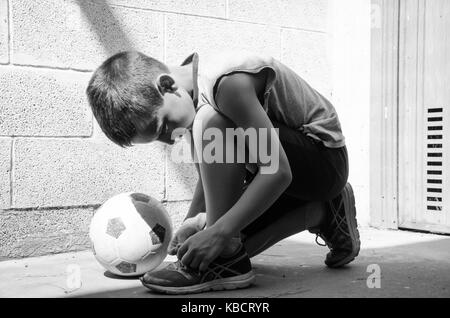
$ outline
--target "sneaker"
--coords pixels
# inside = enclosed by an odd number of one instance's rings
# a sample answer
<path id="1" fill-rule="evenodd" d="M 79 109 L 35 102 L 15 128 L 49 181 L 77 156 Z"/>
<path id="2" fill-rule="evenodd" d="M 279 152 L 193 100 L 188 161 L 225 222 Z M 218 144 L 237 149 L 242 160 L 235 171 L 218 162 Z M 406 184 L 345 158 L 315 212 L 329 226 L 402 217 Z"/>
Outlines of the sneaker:
<path id="1" fill-rule="evenodd" d="M 316 243 L 322 246 L 328 246 L 330 250 L 326 257 L 325 263 L 328 267 L 335 268 L 341 267 L 353 261 L 358 256 L 360 249 L 360 239 L 357 227 L 355 200 L 351 185 L 348 182 L 343 191 L 334 199 L 328 202 L 329 210 L 329 214 L 328 218 L 320 228 L 315 231 L 311 229 L 311 232 L 317 234 Z M 318 237 L 321 237 L 326 244 L 325 245 L 318 243 Z"/>
<path id="2" fill-rule="evenodd" d="M 140 279 L 143 285 L 153 291 L 158 293 L 173 294 L 188 294 L 222 290 L 230 290 L 249 287 L 256 279 L 251 266 L 250 260 L 242 244 L 240 248 L 234 255 L 227 257 L 218 257 L 215 261 L 211 263 L 206 271 L 202 273 L 191 269 L 185 266 L 179 261 L 170 264 L 165 268 L 161 270 L 147 273 Z"/>

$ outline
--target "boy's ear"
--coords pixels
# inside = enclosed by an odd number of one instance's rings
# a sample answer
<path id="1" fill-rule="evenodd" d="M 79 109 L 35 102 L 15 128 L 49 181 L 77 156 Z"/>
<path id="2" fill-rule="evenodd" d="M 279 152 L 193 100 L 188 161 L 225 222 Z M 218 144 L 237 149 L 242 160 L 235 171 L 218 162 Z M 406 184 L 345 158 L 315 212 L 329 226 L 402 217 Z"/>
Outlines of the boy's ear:
<path id="1" fill-rule="evenodd" d="M 159 75 L 156 81 L 156 84 L 160 93 L 164 96 L 165 93 L 173 93 L 177 91 L 178 87 L 175 83 L 174 79 L 169 75 L 167 74 L 163 74 Z"/>

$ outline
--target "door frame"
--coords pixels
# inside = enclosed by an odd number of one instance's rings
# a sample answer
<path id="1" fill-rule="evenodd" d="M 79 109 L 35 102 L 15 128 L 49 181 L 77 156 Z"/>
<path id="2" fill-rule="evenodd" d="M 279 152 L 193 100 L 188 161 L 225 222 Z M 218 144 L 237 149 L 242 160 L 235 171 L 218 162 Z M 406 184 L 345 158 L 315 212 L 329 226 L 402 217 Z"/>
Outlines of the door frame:
<path id="1" fill-rule="evenodd" d="M 370 225 L 379 228 L 398 229 L 399 214 L 398 191 L 399 182 L 398 175 L 398 167 L 399 133 L 398 129 L 399 115 L 399 37 L 400 11 L 400 0 L 371 0 L 372 13 L 371 38 L 371 75 L 370 146 Z"/>

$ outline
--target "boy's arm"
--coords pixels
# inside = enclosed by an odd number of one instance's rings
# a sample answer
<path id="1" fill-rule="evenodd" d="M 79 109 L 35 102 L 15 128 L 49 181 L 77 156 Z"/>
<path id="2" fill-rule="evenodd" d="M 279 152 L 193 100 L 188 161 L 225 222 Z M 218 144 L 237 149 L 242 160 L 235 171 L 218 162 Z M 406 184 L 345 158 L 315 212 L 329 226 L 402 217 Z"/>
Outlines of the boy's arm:
<path id="1" fill-rule="evenodd" d="M 220 218 L 213 226 L 221 233 L 228 237 L 238 235 L 240 231 L 266 211 L 288 187 L 292 180 L 291 170 L 287 157 L 271 121 L 259 101 L 253 75 L 238 73 L 225 78 L 221 83 L 217 98 L 219 109 L 239 127 L 245 129 L 257 129 L 258 141 L 257 152 L 250 155 L 258 160 L 259 171 L 244 193 L 231 209 Z M 270 158 L 277 156 L 278 168 L 270 174 L 262 174 L 261 171 L 263 167 L 260 149 L 262 144 L 267 149 L 271 149 Z M 259 134 L 261 128 L 267 131 L 267 138 Z M 254 151 L 253 147 L 248 147 L 250 152 Z"/>
<path id="2" fill-rule="evenodd" d="M 237 73 L 223 79 L 219 92 L 218 104 L 222 113 L 234 122 L 236 126 L 245 129 L 266 129 L 266 137 L 257 133 L 257 147 L 248 147 L 250 158 L 256 158 L 259 169 L 257 174 L 237 202 L 213 224 L 202 231 L 198 232 L 187 240 L 183 244 L 178 250 L 177 257 L 187 266 L 198 267 L 200 271 L 206 270 L 208 265 L 221 253 L 233 237 L 238 237 L 243 229 L 267 210 L 289 186 L 292 180 L 291 169 L 286 155 L 271 121 L 258 100 L 254 78 L 250 75 Z M 259 151 L 261 145 L 272 150 L 270 155 L 278 164 L 272 174 L 264 174 L 260 171 L 267 167 Z M 190 264 L 195 261 L 195 265 Z"/>
<path id="3" fill-rule="evenodd" d="M 185 220 L 196 216 L 200 213 L 205 213 L 206 211 L 205 201 L 203 188 L 201 180 L 201 178 L 199 178 L 199 179 L 196 186 L 191 204 L 187 214 L 185 218 Z"/>
<path id="4" fill-rule="evenodd" d="M 196 186 L 191 204 L 188 212 L 185 218 L 185 220 L 196 216 L 200 213 L 202 213 L 206 212 L 206 207 L 204 194 L 203 187 L 200 174 L 199 166 L 197 162 L 195 162 L 194 158 L 194 143 L 192 139 L 192 134 L 190 134 L 190 136 L 191 140 L 189 140 L 191 148 L 191 154 L 193 161 L 194 159 L 196 169 L 198 174 L 198 181 Z"/>

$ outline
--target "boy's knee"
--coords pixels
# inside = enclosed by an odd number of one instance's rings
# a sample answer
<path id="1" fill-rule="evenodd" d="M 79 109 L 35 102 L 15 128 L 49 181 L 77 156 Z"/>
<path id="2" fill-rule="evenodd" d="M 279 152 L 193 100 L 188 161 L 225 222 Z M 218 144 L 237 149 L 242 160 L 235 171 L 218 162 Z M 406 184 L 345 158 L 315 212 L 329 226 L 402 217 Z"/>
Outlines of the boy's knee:
<path id="1" fill-rule="evenodd" d="M 193 136 L 194 146 L 197 151 L 202 151 L 206 149 L 211 152 L 211 156 L 215 158 L 216 162 L 241 163 L 245 162 L 245 155 L 246 151 L 245 142 L 242 143 L 242 147 L 238 147 L 235 142 L 236 138 L 231 138 L 226 134 L 228 133 L 227 129 L 235 129 L 236 125 L 232 121 L 209 105 L 204 105 L 197 113 L 193 127 Z"/>

